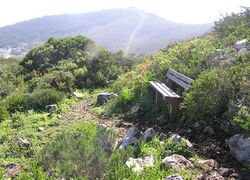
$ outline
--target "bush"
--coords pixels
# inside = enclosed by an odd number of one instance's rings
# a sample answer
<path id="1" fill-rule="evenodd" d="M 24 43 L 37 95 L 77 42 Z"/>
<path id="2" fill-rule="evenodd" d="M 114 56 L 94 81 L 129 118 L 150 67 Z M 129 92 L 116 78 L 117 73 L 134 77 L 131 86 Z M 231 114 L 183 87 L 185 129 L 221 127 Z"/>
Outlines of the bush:
<path id="1" fill-rule="evenodd" d="M 31 94 L 26 96 L 24 101 L 25 107 L 26 110 L 31 109 L 39 110 L 43 110 L 44 109 L 46 105 L 53 104 L 55 104 L 59 102 L 63 98 L 64 94 L 55 90 L 51 89 L 40 89 L 42 90 L 37 90 L 32 93 Z"/>
<path id="2" fill-rule="evenodd" d="M 17 111 L 23 111 L 24 109 L 24 100 L 25 96 L 23 92 L 21 91 L 16 91 L 14 92 L 8 96 L 7 97 L 5 100 L 5 103 L 7 108 L 10 113 L 13 113 Z"/>
<path id="3" fill-rule="evenodd" d="M 209 71 L 204 71 L 194 82 L 189 90 L 188 94 L 185 94 L 184 101 L 182 104 L 183 115 L 185 120 L 189 122 L 200 121 L 205 121 L 208 123 L 216 123 L 222 125 L 231 123 L 232 119 L 237 111 L 237 107 L 235 110 L 230 110 L 229 105 L 233 100 L 242 101 L 246 106 L 250 103 L 245 101 L 249 98 L 248 97 L 249 93 L 247 88 L 243 88 L 249 83 L 250 71 L 250 62 L 245 62 L 241 63 L 235 62 L 237 63 L 229 68 L 223 69 L 216 69 Z"/>
<path id="4" fill-rule="evenodd" d="M 184 110 L 184 116 L 187 121 L 199 121 L 204 120 L 209 122 L 212 119 L 216 119 L 218 115 L 221 111 L 223 104 L 220 104 L 218 91 L 220 83 L 219 73 L 216 69 L 212 71 L 206 71 L 201 74 L 198 78 L 192 85 L 189 91 L 185 96 L 184 101 L 182 105 L 182 107 Z"/>
<path id="5" fill-rule="evenodd" d="M 1 101 L 0 104 L 0 122 L 2 122 L 2 121 L 7 119 L 8 118 L 8 114 L 7 109 Z"/>
<path id="6" fill-rule="evenodd" d="M 68 71 L 64 72 L 65 71 L 59 71 L 55 70 L 50 73 L 45 74 L 41 79 L 37 86 L 37 88 L 41 89 L 52 88 L 53 88 L 59 91 L 67 92 L 71 92 L 74 87 L 75 78 L 73 74 L 72 73 Z"/>
<path id="7" fill-rule="evenodd" d="M 249 109 L 245 106 L 244 106 L 240 108 L 239 108 L 233 119 L 233 123 L 235 123 L 240 131 L 243 130 L 245 132 L 250 132 L 250 113 Z"/>
<path id="8" fill-rule="evenodd" d="M 41 161 L 45 170 L 51 172 L 51 170 L 56 170 L 56 177 L 64 177 L 67 179 L 81 179 L 84 177 L 90 179 L 102 179 L 103 175 L 108 167 L 108 158 L 106 154 L 102 148 L 96 144 L 95 137 L 95 125 L 87 122 L 81 123 L 84 127 L 83 131 L 75 130 L 79 132 L 65 132 L 58 135 L 53 142 L 47 145 L 42 151 L 42 156 Z"/>

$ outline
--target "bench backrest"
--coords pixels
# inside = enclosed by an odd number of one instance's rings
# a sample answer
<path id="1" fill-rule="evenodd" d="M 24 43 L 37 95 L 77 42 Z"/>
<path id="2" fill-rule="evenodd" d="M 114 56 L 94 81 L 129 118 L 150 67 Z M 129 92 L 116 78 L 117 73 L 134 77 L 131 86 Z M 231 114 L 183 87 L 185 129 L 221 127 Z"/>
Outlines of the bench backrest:
<path id="1" fill-rule="evenodd" d="M 167 73 L 167 77 L 169 81 L 170 80 L 174 82 L 185 89 L 185 90 L 189 89 L 190 86 L 193 81 L 194 80 L 190 78 L 172 69 L 169 69 Z"/>

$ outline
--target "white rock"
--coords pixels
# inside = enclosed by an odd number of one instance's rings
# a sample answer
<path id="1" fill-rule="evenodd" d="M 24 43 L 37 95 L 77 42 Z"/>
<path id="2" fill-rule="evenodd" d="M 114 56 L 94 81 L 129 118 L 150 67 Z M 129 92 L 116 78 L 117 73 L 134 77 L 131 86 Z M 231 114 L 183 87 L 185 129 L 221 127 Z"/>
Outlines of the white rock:
<path id="1" fill-rule="evenodd" d="M 122 139 L 121 142 L 121 143 L 119 148 L 124 148 L 128 146 L 128 145 L 132 145 L 136 146 L 140 145 L 141 139 L 142 141 L 143 136 L 141 131 L 139 131 L 139 129 L 134 126 L 135 127 L 130 128 Z"/>
<path id="2" fill-rule="evenodd" d="M 247 47 L 248 46 L 248 42 L 247 39 L 243 39 L 238 41 L 235 43 L 235 49 L 239 51 L 239 50 Z"/>
<path id="3" fill-rule="evenodd" d="M 194 165 L 188 160 L 183 156 L 181 155 L 175 154 L 164 158 L 162 161 L 163 166 L 166 168 L 170 167 L 174 169 L 181 169 L 190 168 L 194 168 Z"/>
<path id="4" fill-rule="evenodd" d="M 132 168 L 132 171 L 138 173 L 142 171 L 145 167 L 152 167 L 154 164 L 154 160 L 153 156 L 147 156 L 143 158 L 131 158 L 131 157 L 126 161 L 126 165 L 130 168 Z"/>
<path id="5" fill-rule="evenodd" d="M 246 167 L 250 168 L 250 136 L 245 135 L 241 134 L 236 134 L 229 139 L 228 144 L 229 142 L 229 147 L 232 154 L 237 160 L 243 163 Z"/>
<path id="6" fill-rule="evenodd" d="M 48 111 L 49 113 L 54 112 L 57 110 L 57 105 L 56 104 L 52 104 L 50 105 L 46 105 L 45 107 Z"/>
<path id="7" fill-rule="evenodd" d="M 168 176 L 164 179 L 167 180 L 183 180 L 183 177 L 175 175 L 170 175 L 172 176 Z"/>
<path id="8" fill-rule="evenodd" d="M 62 119 L 62 115 L 58 114 L 57 117 L 58 119 Z"/>
<path id="9" fill-rule="evenodd" d="M 23 146 L 28 148 L 31 144 L 27 139 L 17 138 L 16 140 L 18 144 L 22 145 Z"/>
<path id="10" fill-rule="evenodd" d="M 80 99 L 81 99 L 85 96 L 81 93 L 77 92 L 73 92 L 73 95 Z"/>
<path id="11" fill-rule="evenodd" d="M 45 132 L 45 129 L 42 127 L 38 127 L 38 131 L 41 132 Z"/>
<path id="12" fill-rule="evenodd" d="M 184 138 L 183 139 L 180 135 L 176 134 L 173 134 L 170 138 L 174 144 L 177 144 L 183 142 L 190 148 L 194 147 L 193 146 L 192 143 L 188 140 Z"/>
<path id="13" fill-rule="evenodd" d="M 145 140 L 150 139 L 151 139 L 156 135 L 156 131 L 152 128 L 149 128 L 144 132 L 143 137 Z"/>

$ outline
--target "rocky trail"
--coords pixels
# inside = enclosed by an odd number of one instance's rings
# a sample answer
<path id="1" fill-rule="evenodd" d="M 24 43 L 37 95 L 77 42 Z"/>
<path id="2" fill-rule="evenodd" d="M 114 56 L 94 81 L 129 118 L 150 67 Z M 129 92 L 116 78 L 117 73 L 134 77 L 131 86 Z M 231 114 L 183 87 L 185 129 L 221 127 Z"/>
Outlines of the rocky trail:
<path id="1" fill-rule="evenodd" d="M 209 172 L 210 176 L 201 176 L 197 179 L 239 179 L 246 180 L 250 179 L 250 174 L 248 170 L 242 165 L 231 155 L 226 141 L 228 138 L 221 132 L 217 132 L 216 130 L 214 134 L 205 133 L 200 129 L 195 128 L 191 129 L 186 129 L 172 122 L 162 121 L 157 121 L 145 116 L 138 119 L 111 119 L 96 115 L 91 110 L 94 106 L 92 101 L 93 97 L 90 97 L 86 100 L 82 100 L 72 105 L 70 110 L 66 112 L 61 113 L 61 120 L 69 122 L 73 122 L 79 119 L 94 121 L 99 124 L 103 124 L 110 128 L 114 130 L 119 134 L 121 139 L 131 127 L 136 127 L 141 130 L 145 130 L 150 127 L 154 127 L 158 134 L 163 133 L 167 135 L 173 134 L 178 134 L 182 137 L 187 138 L 193 144 L 193 148 L 197 154 L 201 157 L 206 160 L 207 165 L 207 169 L 205 169 L 205 172 Z"/>

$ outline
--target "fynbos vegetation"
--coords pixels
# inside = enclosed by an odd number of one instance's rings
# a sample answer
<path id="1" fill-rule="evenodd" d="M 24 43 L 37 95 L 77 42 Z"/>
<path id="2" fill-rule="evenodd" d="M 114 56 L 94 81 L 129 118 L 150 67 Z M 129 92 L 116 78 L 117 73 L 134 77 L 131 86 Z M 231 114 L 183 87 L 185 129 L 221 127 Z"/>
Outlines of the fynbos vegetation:
<path id="1" fill-rule="evenodd" d="M 175 177 L 180 179 L 239 178 L 249 177 L 249 159 L 250 153 L 246 147 L 243 152 L 249 154 L 244 160 L 234 148 L 239 140 L 243 142 L 248 141 L 245 137 L 250 131 L 250 27 L 249 8 L 243 8 L 240 13 L 227 16 L 216 22 L 213 31 L 203 37 L 173 43 L 155 53 L 151 56 L 137 56 L 121 52 L 112 53 L 85 36 L 58 38 L 51 37 L 44 43 L 29 51 L 22 60 L 8 59 L 0 59 L 0 179 L 118 179 L 170 179 Z M 188 90 L 183 92 L 179 87 L 175 87 L 174 91 L 183 96 L 183 101 L 180 105 L 180 110 L 175 121 L 170 122 L 169 115 L 170 106 L 162 100 L 156 106 L 154 102 L 155 94 L 148 82 L 154 80 L 164 82 L 166 78 L 166 73 L 169 69 L 174 69 L 194 80 Z M 96 97 L 103 98 L 101 104 L 96 103 Z M 230 136 L 229 145 L 225 144 L 225 140 Z M 231 159 L 230 152 L 228 146 L 236 159 Z M 235 161 L 236 160 L 243 163 L 246 169 Z M 193 145 L 186 137 L 195 141 Z M 169 132 L 176 132 L 182 135 L 174 134 Z"/>

